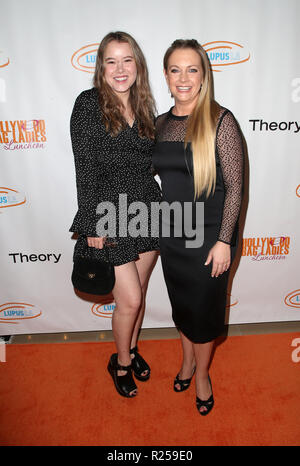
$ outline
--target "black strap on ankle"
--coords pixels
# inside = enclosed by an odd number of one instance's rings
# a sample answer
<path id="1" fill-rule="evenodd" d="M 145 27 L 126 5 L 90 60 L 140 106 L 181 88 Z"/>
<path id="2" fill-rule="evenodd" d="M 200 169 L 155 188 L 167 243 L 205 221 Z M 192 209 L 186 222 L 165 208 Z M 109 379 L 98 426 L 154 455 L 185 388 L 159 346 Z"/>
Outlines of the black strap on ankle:
<path id="1" fill-rule="evenodd" d="M 123 366 L 118 363 L 117 364 L 117 368 L 115 369 L 120 370 L 128 371 L 131 370 L 132 367 L 131 364 L 127 366 Z"/>

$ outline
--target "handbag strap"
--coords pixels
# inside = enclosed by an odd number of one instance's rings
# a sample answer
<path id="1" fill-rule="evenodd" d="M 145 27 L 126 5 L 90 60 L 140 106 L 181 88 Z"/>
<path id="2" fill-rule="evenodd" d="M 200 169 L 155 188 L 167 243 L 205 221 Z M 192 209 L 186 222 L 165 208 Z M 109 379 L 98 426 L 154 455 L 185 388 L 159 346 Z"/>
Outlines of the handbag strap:
<path id="1" fill-rule="evenodd" d="M 108 241 L 106 245 L 106 241 L 104 242 L 103 249 L 105 256 L 106 261 L 109 262 L 110 262 L 109 257 L 108 248 L 110 247 L 114 247 L 118 244 L 112 239 L 112 242 Z M 93 250 L 93 255 L 96 256 L 96 248 L 95 248 L 88 246 L 87 241 L 87 237 L 86 239 L 86 243 L 87 247 Z"/>

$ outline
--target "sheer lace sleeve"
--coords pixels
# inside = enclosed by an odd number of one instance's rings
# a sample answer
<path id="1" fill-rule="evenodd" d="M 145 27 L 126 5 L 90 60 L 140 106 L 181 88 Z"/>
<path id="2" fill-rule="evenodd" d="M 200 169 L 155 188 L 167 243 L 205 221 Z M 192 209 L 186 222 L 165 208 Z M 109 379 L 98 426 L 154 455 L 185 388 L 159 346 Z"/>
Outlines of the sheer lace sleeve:
<path id="1" fill-rule="evenodd" d="M 242 139 L 240 131 L 236 121 L 232 113 L 226 110 L 222 115 L 218 125 L 216 141 L 217 147 L 217 151 L 220 161 L 225 189 L 225 197 L 223 211 L 223 215 L 218 240 L 231 245 L 233 241 L 233 234 L 238 221 L 242 198 L 243 172 L 243 160 L 244 162 Z"/>

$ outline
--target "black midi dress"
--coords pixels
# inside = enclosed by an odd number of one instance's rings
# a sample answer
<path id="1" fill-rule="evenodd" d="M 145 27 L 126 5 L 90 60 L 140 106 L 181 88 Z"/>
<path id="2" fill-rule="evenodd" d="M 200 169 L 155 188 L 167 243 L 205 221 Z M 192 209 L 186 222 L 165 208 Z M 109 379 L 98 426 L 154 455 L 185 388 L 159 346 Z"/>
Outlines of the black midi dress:
<path id="1" fill-rule="evenodd" d="M 76 99 L 71 118 L 71 137 L 75 163 L 78 206 L 78 210 L 69 231 L 78 233 L 78 237 L 74 250 L 73 258 L 84 257 L 109 261 L 114 265 L 121 265 L 138 259 L 140 253 L 159 249 L 159 237 L 151 237 L 151 202 L 159 202 L 161 196 L 160 187 L 153 177 L 151 157 L 154 141 L 148 138 L 140 137 L 138 130 L 138 122 L 134 121 L 132 128 L 128 125 L 117 136 L 113 137 L 107 132 L 103 123 L 102 114 L 98 101 L 98 91 L 94 87 L 81 93 Z M 101 249 L 87 248 L 87 237 L 99 237 L 97 225 L 101 218 L 108 218 L 106 209 L 96 210 L 103 203 L 109 206 L 114 215 L 115 231 L 111 234 L 109 219 L 107 225 L 108 238 L 107 242 L 110 246 Z M 143 206 L 145 211 L 149 210 L 149 216 L 143 218 L 139 225 L 139 202 Z M 129 225 L 136 220 L 135 227 L 130 230 Z"/>
<path id="2" fill-rule="evenodd" d="M 194 343 L 205 343 L 211 341 L 222 334 L 224 329 L 228 276 L 228 271 L 217 277 L 211 277 L 212 263 L 205 265 L 209 251 L 218 240 L 231 245 L 231 257 L 234 258 L 237 236 L 237 225 L 242 197 L 243 163 L 243 150 L 241 134 L 233 114 L 228 110 L 221 107 L 216 130 L 216 189 L 208 198 L 204 195 L 196 200 L 204 204 L 204 214 L 198 222 L 196 204 L 194 200 L 193 165 L 191 147 L 184 148 L 184 140 L 186 131 L 188 116 L 176 116 L 170 111 L 159 116 L 156 123 L 156 143 L 153 153 L 153 165 L 161 180 L 162 200 L 170 204 L 179 202 L 183 210 L 189 203 L 192 213 L 192 229 L 204 228 L 204 241 L 200 247 L 186 247 L 187 237 L 183 228 L 181 236 L 171 228 L 169 237 L 160 232 L 160 250 L 162 267 L 172 309 L 172 317 L 179 330 Z M 175 218 L 171 215 L 168 221 L 174 227 Z"/>

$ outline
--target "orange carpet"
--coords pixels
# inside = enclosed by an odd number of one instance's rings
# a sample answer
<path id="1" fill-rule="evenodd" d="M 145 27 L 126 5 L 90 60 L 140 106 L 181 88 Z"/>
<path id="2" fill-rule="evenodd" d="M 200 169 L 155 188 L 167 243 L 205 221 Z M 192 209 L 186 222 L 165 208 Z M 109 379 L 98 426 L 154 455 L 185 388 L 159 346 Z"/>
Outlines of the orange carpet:
<path id="1" fill-rule="evenodd" d="M 215 398 L 215 407 L 207 417 L 200 416 L 195 407 L 195 396 L 194 383 L 185 393 L 176 393 L 172 390 L 173 378 L 178 371 L 181 355 L 179 340 L 140 341 L 140 350 L 152 367 L 152 375 L 147 383 L 138 382 L 139 396 L 129 400 L 118 395 L 112 385 L 112 381 L 106 369 L 109 356 L 114 350 L 113 343 L 13 344 L 6 346 L 6 363 L 0 363 L 0 444 L 25 446 L 64 445 L 151 446 L 240 445 L 300 445 L 300 360 L 300 353 L 291 343 L 300 336 L 299 332 L 256 336 L 234 336 L 218 342 L 210 372 Z"/>

